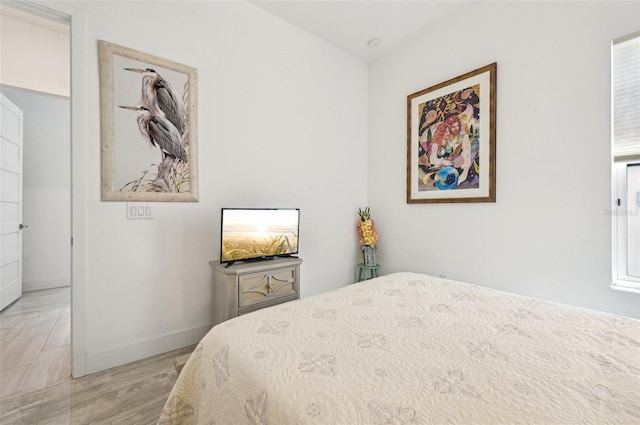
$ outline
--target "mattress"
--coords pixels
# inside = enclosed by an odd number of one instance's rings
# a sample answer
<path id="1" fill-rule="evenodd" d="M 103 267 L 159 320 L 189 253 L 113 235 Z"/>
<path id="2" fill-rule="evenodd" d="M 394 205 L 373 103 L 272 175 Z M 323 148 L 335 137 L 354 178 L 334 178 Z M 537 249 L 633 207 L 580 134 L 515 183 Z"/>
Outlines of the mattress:
<path id="1" fill-rule="evenodd" d="M 178 378 L 162 412 L 159 424 L 310 424 L 356 425 L 361 424 L 568 424 L 583 423 L 640 424 L 640 321 L 502 292 L 465 283 L 414 273 L 395 273 L 300 300 L 253 312 L 216 325 L 199 343 Z"/>

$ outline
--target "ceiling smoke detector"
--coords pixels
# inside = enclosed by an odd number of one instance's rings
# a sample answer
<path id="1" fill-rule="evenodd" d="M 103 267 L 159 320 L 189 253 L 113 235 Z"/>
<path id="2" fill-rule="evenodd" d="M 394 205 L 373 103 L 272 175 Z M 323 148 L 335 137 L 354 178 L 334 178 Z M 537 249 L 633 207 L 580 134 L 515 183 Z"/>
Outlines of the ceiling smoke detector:
<path id="1" fill-rule="evenodd" d="M 372 38 L 367 42 L 368 46 L 372 47 L 376 47 L 380 45 L 381 44 L 381 40 L 377 38 Z"/>

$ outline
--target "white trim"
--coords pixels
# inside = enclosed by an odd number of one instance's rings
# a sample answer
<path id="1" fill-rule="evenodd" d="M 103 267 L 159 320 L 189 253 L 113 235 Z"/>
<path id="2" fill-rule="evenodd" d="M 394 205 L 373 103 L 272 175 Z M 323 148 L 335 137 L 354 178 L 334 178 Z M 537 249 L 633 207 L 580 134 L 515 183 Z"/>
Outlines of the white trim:
<path id="1" fill-rule="evenodd" d="M 91 374 L 136 361 L 177 349 L 197 344 L 206 334 L 211 329 L 210 325 L 200 327 L 163 336 L 125 346 L 119 347 L 96 353 L 91 353 L 86 355 L 86 373 Z"/>
<path id="2" fill-rule="evenodd" d="M 87 328 L 86 305 L 86 284 L 87 280 L 86 265 L 86 223 L 87 159 L 86 155 L 87 113 L 86 95 L 87 91 L 87 81 L 92 79 L 86 78 L 87 74 L 85 67 L 85 51 L 87 50 L 86 21 L 85 13 L 74 9 L 67 12 L 71 17 L 71 180 L 72 184 L 71 201 L 71 236 L 72 240 L 71 259 L 72 268 L 71 273 L 71 279 L 72 307 L 71 312 L 72 334 L 72 376 L 76 378 L 84 376 L 86 372 L 86 349 Z"/>
<path id="3" fill-rule="evenodd" d="M 612 165 L 612 198 L 613 205 L 612 216 L 612 288 L 615 286 L 619 287 L 640 289 L 640 278 L 628 274 L 627 268 L 627 264 L 629 260 L 628 241 L 628 217 L 631 215 L 637 215 L 638 211 L 635 207 L 628 205 L 627 172 L 629 166 L 640 166 L 640 161 L 632 160 L 634 161 L 614 161 Z"/>
<path id="4" fill-rule="evenodd" d="M 4 0 L 3 3 L 4 4 L 22 12 L 26 13 L 32 16 L 36 16 L 44 19 L 48 21 L 67 26 L 69 22 L 68 17 L 66 13 L 61 13 L 47 6 L 41 5 L 34 2 L 21 0 Z"/>
<path id="5" fill-rule="evenodd" d="M 23 280 L 23 292 L 35 291 L 54 288 L 66 287 L 70 286 L 70 277 L 62 277 L 64 278 L 48 279 L 35 280 L 27 281 Z"/>
<path id="6" fill-rule="evenodd" d="M 637 282 L 633 282 L 621 280 L 616 281 L 611 284 L 611 289 L 625 292 L 629 292 L 633 293 L 640 294 L 640 286 Z"/>
<path id="7" fill-rule="evenodd" d="M 640 31 L 638 31 L 633 33 L 614 39 L 612 44 L 616 44 L 630 40 L 637 37 L 640 37 Z"/>
<path id="8" fill-rule="evenodd" d="M 73 242 L 71 248 L 71 276 L 70 280 L 71 292 L 71 361 L 72 377 L 77 378 L 85 375 L 86 334 L 86 321 L 85 284 L 86 280 L 85 261 L 85 234 L 86 186 L 86 157 L 85 153 L 86 115 L 86 72 L 84 63 L 86 46 L 85 13 L 65 3 L 40 0 L 25 1 L 19 0 L 9 2 L 12 6 L 28 12 L 60 22 L 65 22 L 69 25 L 71 32 L 70 42 L 71 46 L 71 94 L 70 98 L 71 112 L 71 231 L 70 238 Z"/>
<path id="9" fill-rule="evenodd" d="M 37 0 L 33 2 L 19 2 L 29 6 L 34 5 L 57 15 L 66 18 L 71 30 L 71 93 L 70 97 L 71 117 L 71 237 L 73 242 L 71 248 L 71 327 L 72 377 L 79 378 L 86 374 L 86 285 L 86 213 L 87 169 L 85 149 L 87 129 L 86 103 L 87 83 L 85 64 L 87 45 L 85 12 L 65 3 Z"/>

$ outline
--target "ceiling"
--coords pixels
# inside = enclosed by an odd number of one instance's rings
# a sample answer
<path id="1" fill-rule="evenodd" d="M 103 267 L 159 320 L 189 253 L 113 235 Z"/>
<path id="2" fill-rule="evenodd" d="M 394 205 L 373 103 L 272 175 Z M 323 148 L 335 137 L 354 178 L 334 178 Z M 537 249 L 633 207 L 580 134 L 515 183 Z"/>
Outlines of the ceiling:
<path id="1" fill-rule="evenodd" d="M 415 35 L 428 31 L 430 26 L 438 23 L 469 5 L 472 0 L 462 1 L 400 0 L 248 0 L 253 4 L 353 55 L 368 63 L 375 61 Z M 379 46 L 371 46 L 367 43 L 372 39 L 380 40 Z"/>

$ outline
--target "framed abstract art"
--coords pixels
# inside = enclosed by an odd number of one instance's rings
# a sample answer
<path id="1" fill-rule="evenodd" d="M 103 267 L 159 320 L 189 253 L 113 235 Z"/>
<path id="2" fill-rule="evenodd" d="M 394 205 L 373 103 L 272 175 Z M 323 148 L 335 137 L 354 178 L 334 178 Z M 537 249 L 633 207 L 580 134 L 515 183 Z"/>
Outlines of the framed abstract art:
<path id="1" fill-rule="evenodd" d="M 486 202 L 496 202 L 496 83 L 497 63 L 488 65 L 407 96 L 407 203 Z"/>

